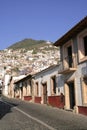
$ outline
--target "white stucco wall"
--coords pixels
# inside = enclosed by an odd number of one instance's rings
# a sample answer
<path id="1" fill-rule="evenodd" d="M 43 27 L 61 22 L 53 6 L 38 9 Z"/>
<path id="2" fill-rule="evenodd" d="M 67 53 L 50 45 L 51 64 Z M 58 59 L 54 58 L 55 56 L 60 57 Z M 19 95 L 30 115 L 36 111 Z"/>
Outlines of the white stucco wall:
<path id="1" fill-rule="evenodd" d="M 47 95 L 50 96 L 51 96 L 51 78 L 52 76 L 56 76 L 56 83 L 57 89 L 56 88 L 57 92 L 57 93 L 59 96 L 61 92 L 64 93 L 63 84 L 62 86 L 58 86 L 58 81 L 59 83 L 58 79 L 58 75 L 59 77 L 58 72 L 58 66 L 55 67 L 51 69 L 47 69 L 49 70 L 44 71 L 41 73 L 35 76 L 35 82 L 38 82 L 39 88 L 39 96 L 43 95 L 42 94 L 42 87 L 41 82 L 44 81 L 42 82 L 47 82 Z M 58 87 L 60 87 L 60 92 L 58 92 Z"/>
<path id="2" fill-rule="evenodd" d="M 82 105 L 82 79 L 83 77 L 87 77 L 87 60 L 86 62 L 79 64 L 78 67 L 76 74 L 76 82 L 77 88 L 77 92 L 78 98 L 77 96 L 78 100 L 78 105 Z"/>
<path id="3" fill-rule="evenodd" d="M 3 91 L 4 95 L 8 95 L 8 84 L 11 77 L 11 75 L 6 74 L 4 78 L 4 93 Z"/>

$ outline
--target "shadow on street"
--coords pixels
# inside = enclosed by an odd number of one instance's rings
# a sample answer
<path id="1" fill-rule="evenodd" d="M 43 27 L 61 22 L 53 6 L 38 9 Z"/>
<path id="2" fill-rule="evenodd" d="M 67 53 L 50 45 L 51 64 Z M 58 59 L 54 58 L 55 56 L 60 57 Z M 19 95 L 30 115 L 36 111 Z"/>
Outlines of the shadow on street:
<path id="1" fill-rule="evenodd" d="M 9 106 L 9 102 L 7 102 L 5 103 L 0 96 L 0 121 L 3 117 L 3 116 L 7 115 L 6 114 L 11 112 L 11 108 L 17 106 L 17 104 L 12 103 L 11 102 Z"/>

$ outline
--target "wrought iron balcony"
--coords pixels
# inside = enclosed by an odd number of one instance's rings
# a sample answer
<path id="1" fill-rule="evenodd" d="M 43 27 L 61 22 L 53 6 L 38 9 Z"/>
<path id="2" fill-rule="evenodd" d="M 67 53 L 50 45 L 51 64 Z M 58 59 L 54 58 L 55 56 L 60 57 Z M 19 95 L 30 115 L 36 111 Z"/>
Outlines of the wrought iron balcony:
<path id="1" fill-rule="evenodd" d="M 68 56 L 64 58 L 62 62 L 61 60 L 60 63 L 58 73 L 63 74 L 64 74 L 76 71 L 76 60 L 77 60 L 76 56 L 72 57 L 73 56 Z"/>

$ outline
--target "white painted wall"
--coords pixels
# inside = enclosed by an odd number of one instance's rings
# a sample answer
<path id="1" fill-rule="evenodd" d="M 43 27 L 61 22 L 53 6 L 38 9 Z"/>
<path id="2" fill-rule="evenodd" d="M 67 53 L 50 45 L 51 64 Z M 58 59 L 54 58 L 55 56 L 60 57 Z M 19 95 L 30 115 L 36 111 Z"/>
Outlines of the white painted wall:
<path id="1" fill-rule="evenodd" d="M 8 87 L 9 81 L 11 77 L 11 75 L 7 74 L 4 76 L 4 90 L 3 91 L 4 95 L 6 95 L 7 97 L 8 93 Z"/>
<path id="2" fill-rule="evenodd" d="M 39 88 L 39 96 L 42 96 L 42 87 L 41 82 L 44 81 L 42 82 L 47 82 L 47 88 L 48 94 L 47 92 L 48 96 L 51 96 L 51 77 L 55 75 L 56 77 L 57 93 L 57 95 L 60 95 L 60 92 L 64 93 L 63 85 L 60 89 L 60 91 L 58 94 L 58 66 L 57 66 L 51 69 L 49 69 L 45 71 L 43 71 L 39 74 L 35 76 L 35 82 L 38 82 Z"/>

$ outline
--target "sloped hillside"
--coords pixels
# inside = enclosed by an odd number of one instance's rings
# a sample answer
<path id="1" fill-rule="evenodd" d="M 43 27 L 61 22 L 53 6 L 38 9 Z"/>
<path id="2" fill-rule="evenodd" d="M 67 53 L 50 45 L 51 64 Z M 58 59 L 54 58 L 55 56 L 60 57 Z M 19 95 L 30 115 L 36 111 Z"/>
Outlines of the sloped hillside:
<path id="1" fill-rule="evenodd" d="M 43 40 L 37 40 L 29 39 L 25 39 L 23 40 L 18 42 L 14 44 L 7 48 L 10 49 L 14 49 L 12 50 L 21 49 L 30 49 L 42 47 L 47 45 L 47 42 Z"/>

